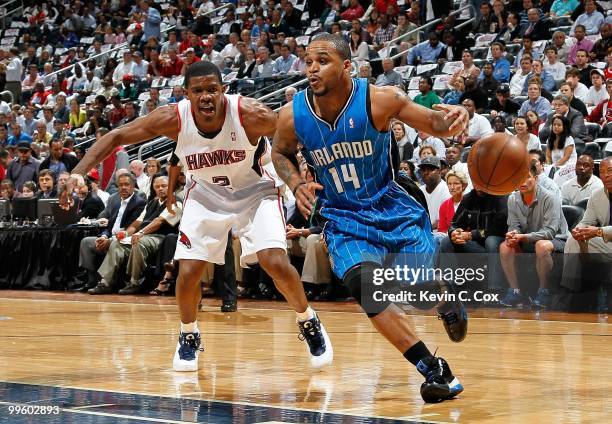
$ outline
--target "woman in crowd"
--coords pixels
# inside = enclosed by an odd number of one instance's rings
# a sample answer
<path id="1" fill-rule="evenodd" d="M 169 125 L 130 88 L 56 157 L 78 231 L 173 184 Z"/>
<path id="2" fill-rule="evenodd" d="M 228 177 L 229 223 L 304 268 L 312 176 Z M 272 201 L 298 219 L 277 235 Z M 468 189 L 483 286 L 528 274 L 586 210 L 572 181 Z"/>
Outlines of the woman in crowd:
<path id="1" fill-rule="evenodd" d="M 468 181 L 467 177 L 463 172 L 451 170 L 446 174 L 446 181 L 451 197 L 443 202 L 440 206 L 439 211 L 438 232 L 443 233 L 447 233 L 450 227 L 454 215 L 463 197 L 465 191 L 468 185 Z"/>
<path id="2" fill-rule="evenodd" d="M 369 56 L 369 48 L 366 42 L 362 40 L 360 31 L 351 30 L 350 35 L 350 40 L 351 58 L 358 60 L 368 60 Z"/>
<path id="3" fill-rule="evenodd" d="M 540 135 L 539 134 L 539 130 L 542 123 L 539 116 L 535 111 L 531 110 L 526 112 L 525 117 L 527 121 L 528 129 L 528 131 L 536 136 Z"/>
<path id="4" fill-rule="evenodd" d="M 552 120 L 551 125 L 551 132 L 547 141 L 546 160 L 547 163 L 559 168 L 570 162 L 575 162 L 577 158 L 577 154 L 575 149 L 575 145 L 573 137 L 569 135 L 570 125 L 566 117 L 559 115 L 555 115 Z"/>
<path id="5" fill-rule="evenodd" d="M 534 149 L 540 149 L 540 142 L 539 138 L 530 132 L 528 128 L 528 122 L 526 118 L 522 116 L 520 116 L 515 119 L 514 124 L 514 128 L 516 133 L 516 137 L 524 143 L 528 151 Z"/>
<path id="6" fill-rule="evenodd" d="M 87 115 L 85 111 L 81 109 L 80 105 L 77 99 L 73 98 L 70 103 L 69 125 L 72 131 L 77 128 L 81 128 L 87 121 Z"/>
<path id="7" fill-rule="evenodd" d="M 498 115 L 493 119 L 492 124 L 492 126 L 495 132 L 501 133 L 505 133 L 511 135 L 513 133 L 509 131 L 506 126 L 506 122 L 505 118 L 499 115 Z"/>
<path id="8" fill-rule="evenodd" d="M 31 198 L 35 196 L 36 190 L 36 184 L 32 181 L 26 181 L 23 186 L 21 194 L 19 197 L 27 198 Z"/>
<path id="9" fill-rule="evenodd" d="M 391 127 L 393 132 L 394 139 L 397 144 L 399 152 L 399 161 L 407 160 L 411 159 L 413 155 L 414 151 L 414 147 L 412 143 L 408 138 L 405 127 L 403 123 L 399 121 L 394 121 Z"/>

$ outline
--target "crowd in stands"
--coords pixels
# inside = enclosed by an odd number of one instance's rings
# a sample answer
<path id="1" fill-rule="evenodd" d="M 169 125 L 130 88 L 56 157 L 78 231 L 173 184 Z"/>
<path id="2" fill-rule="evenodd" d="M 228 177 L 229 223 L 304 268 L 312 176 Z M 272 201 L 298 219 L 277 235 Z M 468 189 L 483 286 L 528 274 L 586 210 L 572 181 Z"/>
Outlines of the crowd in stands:
<path id="1" fill-rule="evenodd" d="M 167 293 L 177 270 L 171 259 L 172 240 L 164 247 L 164 238 L 175 237 L 179 219 L 164 212 L 168 172 L 156 159 L 141 163 L 119 147 L 84 179 L 70 174 L 88 147 L 107 132 L 165 105 L 183 100 L 182 77 L 190 64 L 204 59 L 218 65 L 231 91 L 246 92 L 257 82 L 304 74 L 308 38 L 320 31 L 334 32 L 348 40 L 356 74 L 376 85 L 402 87 L 415 102 L 429 109 L 440 103 L 465 106 L 471 118 L 467 135 L 444 140 L 396 122 L 390 128 L 397 148 L 398 178 L 411 180 L 420 187 L 441 252 L 492 252 L 490 288 L 501 291 L 505 306 L 549 307 L 554 290 L 580 291 L 578 264 L 567 260 L 560 281 L 550 281 L 553 253 L 596 253 L 612 263 L 611 209 L 606 216 L 602 206 L 612 190 L 612 165 L 604 158 L 612 153 L 612 143 L 605 142 L 612 134 L 612 15 L 608 15 L 609 2 L 590 0 L 397 1 L 393 0 L 235 1 L 218 11 L 226 2 L 197 0 L 161 1 L 132 0 L 27 2 L 23 17 L 15 17 L 0 46 L 0 197 L 10 200 L 16 197 L 52 198 L 69 186 L 80 216 L 103 223 L 100 237 L 82 240 L 80 264 L 87 271 L 87 287 L 92 294 L 140 292 L 145 264 L 160 251 L 157 276 L 162 280 L 152 294 Z M 494 133 L 516 134 L 532 157 L 531 174 L 519 190 L 508 196 L 494 196 L 473 190 L 466 162 L 471 145 Z M 316 212 L 307 221 L 297 212 L 290 192 L 286 194 L 288 253 L 298 265 L 309 297 L 323 299 L 347 297 L 331 272 L 321 235 L 323 223 Z M 242 281 L 245 295 L 272 298 L 279 295 L 261 271 L 235 269 L 234 278 Z M 521 288 L 514 257 L 521 252 L 535 252 L 539 287 Z M 585 218 L 567 220 L 567 205 L 581 208 Z M 125 285 L 112 281 L 125 265 L 129 270 Z M 227 248 L 239 253 L 239 248 L 231 238 Z M 287 88 L 285 100 L 290 101 L 296 88 Z M 311 178 L 309 167 L 302 165 L 303 178 Z M 529 303 L 525 290 L 535 290 Z"/>

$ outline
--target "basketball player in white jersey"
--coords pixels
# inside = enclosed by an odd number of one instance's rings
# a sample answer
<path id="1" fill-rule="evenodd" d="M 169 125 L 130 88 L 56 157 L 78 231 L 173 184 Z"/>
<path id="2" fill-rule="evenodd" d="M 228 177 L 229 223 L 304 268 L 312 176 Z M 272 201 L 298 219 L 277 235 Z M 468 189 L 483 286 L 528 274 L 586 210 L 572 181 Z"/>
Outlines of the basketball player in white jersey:
<path id="1" fill-rule="evenodd" d="M 201 61 L 191 65 L 184 76 L 187 98 L 176 104 L 158 108 L 148 115 L 110 132 L 92 146 L 73 172 L 84 175 L 120 145 L 136 144 L 163 135 L 177 142 L 175 153 L 191 176 L 183 207 L 183 213 L 175 256 L 180 262 L 176 291 L 181 323 L 181 330 L 173 363 L 174 371 L 197 371 L 201 340 L 196 318 L 201 293 L 200 279 L 207 262 L 223 264 L 228 232 L 233 226 L 237 228 L 242 248 L 241 265 L 257 263 L 273 278 L 276 286 L 296 313 L 301 336 L 308 344 L 311 367 L 320 367 L 331 363 L 333 358 L 331 343 L 323 326 L 315 313 L 308 305 L 298 273 L 290 263 L 286 251 L 285 226 L 279 187 L 282 182 L 277 178 L 271 163 L 269 141 L 264 137 L 275 134 L 277 116 L 267 107 L 254 99 L 233 95 L 225 95 L 220 72 L 213 63 Z"/>

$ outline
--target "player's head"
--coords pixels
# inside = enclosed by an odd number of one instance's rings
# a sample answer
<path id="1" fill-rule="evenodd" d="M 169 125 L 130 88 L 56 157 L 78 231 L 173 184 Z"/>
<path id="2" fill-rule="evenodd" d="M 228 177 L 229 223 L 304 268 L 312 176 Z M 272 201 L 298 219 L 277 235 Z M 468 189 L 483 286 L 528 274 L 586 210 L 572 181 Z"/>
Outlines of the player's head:
<path id="1" fill-rule="evenodd" d="M 325 33 L 321 33 L 313 38 L 307 48 L 305 57 L 306 67 L 306 75 L 309 80 L 311 90 L 315 96 L 323 96 L 330 92 L 334 87 L 338 87 L 345 79 L 350 78 L 350 74 L 351 64 L 350 60 L 351 56 L 349 44 L 341 36 Z"/>
<path id="2" fill-rule="evenodd" d="M 224 88 L 222 82 L 222 77 L 218 67 L 212 63 L 207 61 L 200 61 L 189 66 L 186 71 L 184 79 L 187 95 L 195 112 L 204 116 L 209 119 L 214 118 L 217 114 L 222 113 L 224 97 L 223 98 Z"/>

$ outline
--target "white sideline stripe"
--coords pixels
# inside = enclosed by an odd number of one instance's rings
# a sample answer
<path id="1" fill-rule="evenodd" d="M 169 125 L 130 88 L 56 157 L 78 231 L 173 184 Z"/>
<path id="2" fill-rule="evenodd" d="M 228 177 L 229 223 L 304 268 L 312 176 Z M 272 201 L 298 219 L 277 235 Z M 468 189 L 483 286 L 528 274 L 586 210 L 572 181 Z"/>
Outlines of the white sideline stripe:
<path id="1" fill-rule="evenodd" d="M 0 297 L 0 300 L 5 300 L 51 302 L 78 303 L 95 304 L 144 306 L 167 307 L 176 308 L 178 305 L 164 305 L 145 303 L 121 302 L 84 301 L 76 300 L 52 299 L 30 299 L 26 298 Z M 553 323 L 563 323 L 599 325 L 612 325 L 612 323 L 586 322 L 575 321 L 555 320 L 530 319 L 512 318 L 469 317 L 469 320 L 482 320 L 503 321 L 507 322 L 511 321 Z M 276 311 L 293 312 L 289 309 L 259 308 L 242 307 L 237 310 L 239 312 L 244 310 L 249 311 Z M 338 311 L 317 311 L 323 314 L 353 314 L 364 315 L 364 312 Z M 201 312 L 219 312 L 217 307 L 208 306 L 204 306 Z M 407 316 L 414 317 L 436 318 L 435 315 L 406 314 Z"/>

